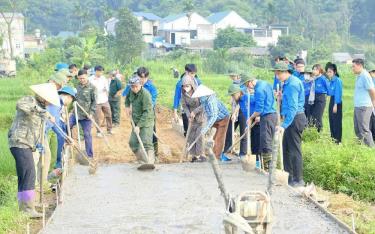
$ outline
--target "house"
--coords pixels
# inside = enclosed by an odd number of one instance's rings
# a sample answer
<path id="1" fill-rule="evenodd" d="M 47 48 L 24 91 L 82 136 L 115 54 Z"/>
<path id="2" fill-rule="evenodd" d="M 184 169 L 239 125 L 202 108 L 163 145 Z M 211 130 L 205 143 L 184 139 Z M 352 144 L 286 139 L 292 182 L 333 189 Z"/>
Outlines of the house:
<path id="1" fill-rule="evenodd" d="M 2 16 L 0 13 L 0 33 L 3 42 L 0 46 L 0 51 L 2 51 L 2 56 L 6 58 L 11 58 L 11 45 L 12 45 L 14 57 L 24 58 L 24 16 L 20 13 L 4 13 Z M 6 22 L 9 22 L 12 21 L 11 26 L 11 42 L 9 41 L 8 32 L 8 27 Z"/>
<path id="2" fill-rule="evenodd" d="M 29 56 L 34 53 L 40 52 L 45 49 L 45 45 L 44 41 L 41 36 L 40 30 L 38 29 L 36 29 L 34 34 L 26 35 L 25 34 L 24 41 L 24 51 L 26 59 Z"/>
<path id="3" fill-rule="evenodd" d="M 257 26 L 249 23 L 234 11 L 222 11 L 224 12 L 220 12 L 214 13 L 207 17 L 207 20 L 213 24 L 213 26 L 215 33 L 216 34 L 219 29 L 224 29 L 228 27 L 232 27 L 240 31 L 244 32 L 252 28 L 256 28 Z"/>
<path id="4" fill-rule="evenodd" d="M 351 53 L 345 52 L 335 52 L 337 53 L 332 53 L 332 60 L 334 63 L 351 64 L 352 64 L 353 57 L 349 54 Z"/>
<path id="5" fill-rule="evenodd" d="M 187 13 L 183 13 L 169 16 L 161 20 L 160 24 L 159 33 L 160 36 L 164 37 L 166 42 L 174 45 L 185 46 L 190 45 L 192 40 L 213 40 L 215 37 L 215 35 L 212 24 L 206 19 L 202 16 L 194 12 L 189 14 Z"/>
<path id="6" fill-rule="evenodd" d="M 152 13 L 140 12 L 133 12 L 133 14 L 138 20 L 140 22 L 143 39 L 146 43 L 153 43 L 154 37 L 157 36 L 160 22 L 161 18 L 158 16 Z M 107 34 L 115 36 L 116 35 L 116 31 L 115 29 L 116 25 L 119 21 L 117 18 L 113 17 L 104 22 L 105 30 Z"/>
<path id="7" fill-rule="evenodd" d="M 284 25 L 270 25 L 266 27 L 258 27 L 247 30 L 244 30 L 252 36 L 258 47 L 266 47 L 269 45 L 276 45 L 278 41 L 278 38 L 282 35 L 289 35 L 289 27 Z"/>

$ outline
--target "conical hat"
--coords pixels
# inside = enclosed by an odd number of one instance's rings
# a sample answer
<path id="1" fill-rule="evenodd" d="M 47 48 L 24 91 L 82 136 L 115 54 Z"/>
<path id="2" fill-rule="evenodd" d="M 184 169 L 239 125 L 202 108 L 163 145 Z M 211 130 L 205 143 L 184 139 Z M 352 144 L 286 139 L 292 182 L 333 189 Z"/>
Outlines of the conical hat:
<path id="1" fill-rule="evenodd" d="M 195 91 L 192 96 L 192 98 L 198 98 L 200 97 L 213 95 L 215 92 L 207 87 L 203 85 L 199 85 L 197 89 Z"/>
<path id="2" fill-rule="evenodd" d="M 58 94 L 55 85 L 51 83 L 46 83 L 42 84 L 34 85 L 30 86 L 30 87 L 33 92 L 42 98 L 47 101 L 51 104 L 56 106 L 60 106 L 60 103 Z"/>

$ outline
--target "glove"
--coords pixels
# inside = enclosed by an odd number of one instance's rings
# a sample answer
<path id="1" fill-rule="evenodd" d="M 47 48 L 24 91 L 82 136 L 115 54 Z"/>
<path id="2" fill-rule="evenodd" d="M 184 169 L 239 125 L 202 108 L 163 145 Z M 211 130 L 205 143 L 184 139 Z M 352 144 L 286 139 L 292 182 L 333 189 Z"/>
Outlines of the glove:
<path id="1" fill-rule="evenodd" d="M 135 134 L 139 135 L 140 131 L 140 129 L 137 125 L 135 128 L 134 126 L 134 130 Z"/>
<path id="2" fill-rule="evenodd" d="M 37 145 L 36 143 L 36 151 L 37 149 L 40 154 L 44 154 L 45 150 L 44 152 L 44 148 L 42 144 L 38 143 Z"/>

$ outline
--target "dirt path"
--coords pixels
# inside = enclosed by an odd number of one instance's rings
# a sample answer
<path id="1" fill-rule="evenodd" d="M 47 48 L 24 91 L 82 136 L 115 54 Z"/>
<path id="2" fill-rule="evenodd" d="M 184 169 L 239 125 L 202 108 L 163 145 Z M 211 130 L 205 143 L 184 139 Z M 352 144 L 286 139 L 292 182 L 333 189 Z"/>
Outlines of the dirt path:
<path id="1" fill-rule="evenodd" d="M 43 233 L 201 233 L 223 233 L 222 219 L 224 211 L 224 203 L 219 191 L 211 168 L 208 163 L 198 164 L 186 163 L 182 164 L 169 164 L 159 165 L 157 170 L 150 172 L 140 172 L 136 170 L 135 165 L 129 164 L 108 165 L 99 168 L 97 175 L 93 176 L 88 175 L 87 168 L 77 165 L 66 182 L 65 199 L 63 205 L 58 207 L 54 217 Z M 287 187 L 277 187 L 272 198 L 275 218 L 273 233 L 301 233 L 305 234 L 328 233 L 346 233 L 313 206 L 289 191 Z M 238 164 L 223 165 L 224 179 L 229 192 L 234 195 L 247 190 L 265 190 L 266 178 L 256 173 L 245 173 Z"/>

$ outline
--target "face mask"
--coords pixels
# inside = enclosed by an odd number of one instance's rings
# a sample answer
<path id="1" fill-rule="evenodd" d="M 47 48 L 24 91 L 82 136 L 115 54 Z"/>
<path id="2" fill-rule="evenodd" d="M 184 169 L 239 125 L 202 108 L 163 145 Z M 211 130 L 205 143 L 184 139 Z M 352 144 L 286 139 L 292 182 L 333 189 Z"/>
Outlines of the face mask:
<path id="1" fill-rule="evenodd" d="M 192 87 L 190 86 L 186 86 L 188 87 L 184 87 L 185 92 L 187 92 L 187 93 L 191 91 Z"/>

